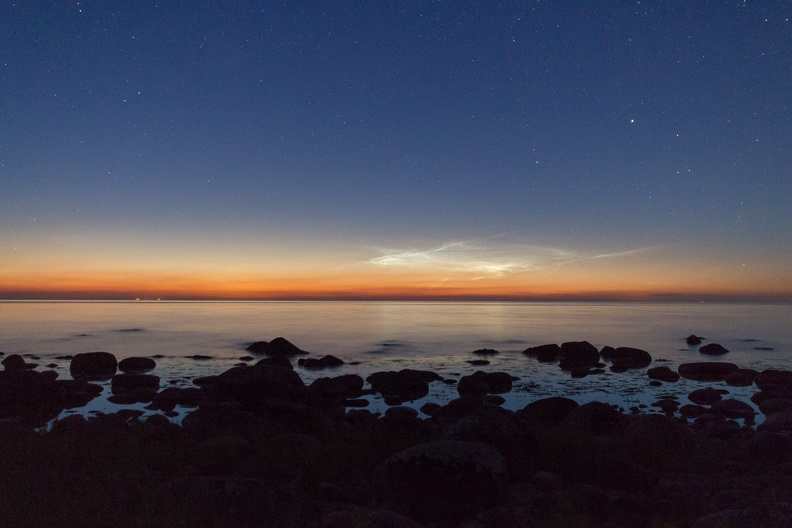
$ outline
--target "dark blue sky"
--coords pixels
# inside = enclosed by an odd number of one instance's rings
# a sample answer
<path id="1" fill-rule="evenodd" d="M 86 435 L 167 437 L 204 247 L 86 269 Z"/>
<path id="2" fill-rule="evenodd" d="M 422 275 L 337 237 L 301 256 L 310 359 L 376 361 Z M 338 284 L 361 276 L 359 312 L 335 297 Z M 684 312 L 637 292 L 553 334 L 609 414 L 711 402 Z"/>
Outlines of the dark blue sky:
<path id="1" fill-rule="evenodd" d="M 0 260 L 8 275 L 55 249 L 60 256 L 40 277 L 73 276 L 85 262 L 110 274 L 136 250 L 134 269 L 178 274 L 181 265 L 228 255 L 213 265 L 232 274 L 298 269 L 312 277 L 326 274 L 322 266 L 372 267 L 390 255 L 409 256 L 388 268 L 409 283 L 421 274 L 451 274 L 455 284 L 478 281 L 487 264 L 514 289 L 529 295 L 536 280 L 528 275 L 569 259 L 577 268 L 574 277 L 554 276 L 557 284 L 571 284 L 587 274 L 583 261 L 606 255 L 644 255 L 639 266 L 617 257 L 614 268 L 637 277 L 656 272 L 665 290 L 683 291 L 699 277 L 723 277 L 711 290 L 774 290 L 756 277 L 775 283 L 777 292 L 792 292 L 792 1 L 742 1 L 696 2 L 251 2 L 6 2 L 0 9 Z"/>

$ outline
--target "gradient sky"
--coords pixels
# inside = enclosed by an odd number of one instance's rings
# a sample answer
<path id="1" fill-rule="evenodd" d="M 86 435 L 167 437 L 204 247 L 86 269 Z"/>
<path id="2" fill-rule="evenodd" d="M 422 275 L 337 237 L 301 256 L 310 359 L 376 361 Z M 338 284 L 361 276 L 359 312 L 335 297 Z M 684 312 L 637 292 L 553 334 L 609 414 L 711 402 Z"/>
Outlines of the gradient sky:
<path id="1" fill-rule="evenodd" d="M 741 299 L 792 300 L 792 1 L 342 1 L 35 1 L 4 2 L 0 8 L 0 298 L 292 298 Z"/>

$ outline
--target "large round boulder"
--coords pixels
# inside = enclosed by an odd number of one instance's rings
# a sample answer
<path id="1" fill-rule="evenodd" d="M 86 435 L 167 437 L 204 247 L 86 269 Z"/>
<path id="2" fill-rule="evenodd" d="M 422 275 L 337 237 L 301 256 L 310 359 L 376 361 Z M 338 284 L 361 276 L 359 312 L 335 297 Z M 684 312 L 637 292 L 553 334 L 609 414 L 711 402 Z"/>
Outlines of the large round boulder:
<path id="1" fill-rule="evenodd" d="M 695 363 L 684 363 L 678 366 L 678 372 L 682 378 L 698 381 L 704 381 L 708 382 L 715 381 L 724 381 L 726 377 L 732 374 L 740 368 L 736 364 L 724 362 L 697 362 Z"/>
<path id="2" fill-rule="evenodd" d="M 721 400 L 723 396 L 719 390 L 712 388 L 703 388 L 692 391 L 688 396 L 688 399 L 693 403 L 699 405 L 711 405 Z"/>
<path id="3" fill-rule="evenodd" d="M 488 372 L 478 371 L 473 374 L 468 376 L 463 376 L 459 381 L 457 389 L 460 396 L 481 396 L 487 394 L 499 394 L 511 392 L 513 377 L 505 372 Z"/>
<path id="4" fill-rule="evenodd" d="M 534 423 L 544 425 L 556 424 L 563 420 L 568 414 L 578 408 L 579 404 L 575 401 L 566 397 L 556 396 L 537 400 L 528 404 L 522 409 L 517 412 L 518 416 L 530 423 Z"/>
<path id="5" fill-rule="evenodd" d="M 562 344 L 559 355 L 560 365 L 563 370 L 578 370 L 592 368 L 598 364 L 600 360 L 600 355 L 598 350 L 590 343 L 586 341 L 578 342 L 566 342 Z"/>
<path id="6" fill-rule="evenodd" d="M 118 362 L 118 369 L 125 373 L 129 373 L 131 374 L 144 372 L 152 370 L 156 367 L 156 363 L 154 359 L 146 357 L 128 357 Z"/>
<path id="7" fill-rule="evenodd" d="M 623 369 L 638 369 L 647 367 L 652 361 L 651 355 L 647 352 L 641 349 L 626 347 L 619 347 L 614 349 L 610 347 L 604 347 L 600 353 L 602 358 L 611 362 L 615 367 L 619 367 Z"/>
<path id="8" fill-rule="evenodd" d="M 222 373 L 218 377 L 216 386 L 222 392 L 242 401 L 263 398 L 270 398 L 278 400 L 295 401 L 303 401 L 308 393 L 307 388 L 298 374 L 294 370 L 265 364 L 251 367 L 234 367 Z"/>
<path id="9" fill-rule="evenodd" d="M 118 364 L 116 357 L 112 354 L 107 352 L 92 352 L 76 354 L 72 359 L 70 365 L 70 372 L 73 378 L 78 379 L 109 379 L 116 373 Z"/>
<path id="10" fill-rule="evenodd" d="M 788 389 L 792 394 L 792 371 L 772 369 L 768 369 L 761 372 L 756 376 L 755 381 L 758 388 L 762 390 L 783 389 Z"/>
<path id="11" fill-rule="evenodd" d="M 495 506 L 501 501 L 508 482 L 508 474 L 504 458 L 497 449 L 484 443 L 453 440 L 442 440 L 412 446 L 386 459 L 376 470 L 373 478 L 379 495 L 414 515 L 420 520 L 457 522 L 485 509 Z"/>
<path id="12" fill-rule="evenodd" d="M 522 353 L 530 357 L 536 357 L 539 361 L 546 362 L 552 362 L 557 360 L 562 348 L 556 344 L 546 344 L 527 348 Z"/>

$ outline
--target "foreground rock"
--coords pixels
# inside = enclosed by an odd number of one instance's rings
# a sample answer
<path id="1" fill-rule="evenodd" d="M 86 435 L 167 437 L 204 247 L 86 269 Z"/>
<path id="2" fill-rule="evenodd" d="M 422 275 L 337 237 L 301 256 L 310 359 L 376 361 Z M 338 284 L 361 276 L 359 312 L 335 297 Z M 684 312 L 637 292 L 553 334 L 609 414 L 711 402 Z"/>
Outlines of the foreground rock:
<path id="1" fill-rule="evenodd" d="M 70 372 L 73 378 L 78 379 L 92 379 L 96 380 L 109 379 L 116 373 L 118 364 L 116 357 L 112 354 L 107 352 L 92 352 L 76 354 L 72 359 L 70 365 Z"/>
<path id="2" fill-rule="evenodd" d="M 420 520 L 436 520 L 449 521 L 465 519 L 475 513 L 497 505 L 508 483 L 508 474 L 503 456 L 493 447 L 484 443 L 453 440 L 447 440 L 415 445 L 388 458 L 376 471 L 373 478 L 379 495 L 391 501 Z"/>
<path id="3" fill-rule="evenodd" d="M 681 377 L 697 381 L 705 381 L 709 382 L 718 381 L 724 381 L 730 375 L 737 371 L 739 367 L 733 363 L 721 362 L 698 362 L 696 363 L 684 363 L 678 366 L 678 372 Z"/>

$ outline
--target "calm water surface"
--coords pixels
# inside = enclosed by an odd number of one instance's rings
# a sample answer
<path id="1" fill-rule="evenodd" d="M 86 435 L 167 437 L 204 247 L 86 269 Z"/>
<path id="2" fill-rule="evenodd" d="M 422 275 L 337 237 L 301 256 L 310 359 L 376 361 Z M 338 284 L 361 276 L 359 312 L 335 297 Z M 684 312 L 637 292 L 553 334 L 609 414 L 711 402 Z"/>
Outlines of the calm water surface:
<path id="1" fill-rule="evenodd" d="M 0 302 L 0 351 L 40 356 L 39 365 L 53 364 L 62 377 L 68 377 L 68 360 L 55 360 L 56 356 L 103 350 L 119 357 L 161 355 L 156 371 L 165 386 L 171 384 L 189 386 L 194 376 L 221 373 L 247 355 L 245 348 L 249 342 L 282 336 L 315 355 L 332 354 L 351 364 L 328 371 L 297 370 L 307 383 L 318 377 L 355 372 L 364 376 L 371 372 L 407 368 L 429 369 L 454 379 L 477 370 L 506 371 L 520 378 L 505 405 L 515 409 L 544 396 L 561 394 L 583 401 L 596 399 L 624 406 L 653 402 L 659 395 L 675 394 L 686 404 L 685 393 L 704 384 L 684 380 L 657 388 L 648 386 L 645 370 L 572 379 L 556 365 L 541 364 L 521 354 L 526 347 L 542 344 L 586 340 L 597 346 L 630 346 L 648 350 L 657 364 L 672 367 L 684 362 L 713 360 L 685 344 L 684 338 L 692 332 L 727 347 L 730 353 L 719 359 L 752 369 L 789 368 L 792 357 L 792 304 L 650 303 L 454 303 L 348 302 Z M 486 367 L 473 367 L 465 361 L 477 358 L 471 353 L 478 348 L 493 348 L 501 352 Z M 434 383 L 429 397 L 411 404 L 418 407 L 426 400 L 447 400 L 456 396 L 455 387 Z M 84 410 L 115 410 L 115 406 L 100 399 Z M 754 389 L 728 388 L 734 397 L 747 399 Z M 386 406 L 373 396 L 371 408 L 380 411 Z M 197 354 L 214 357 L 210 360 L 195 360 L 184 357 Z"/>

